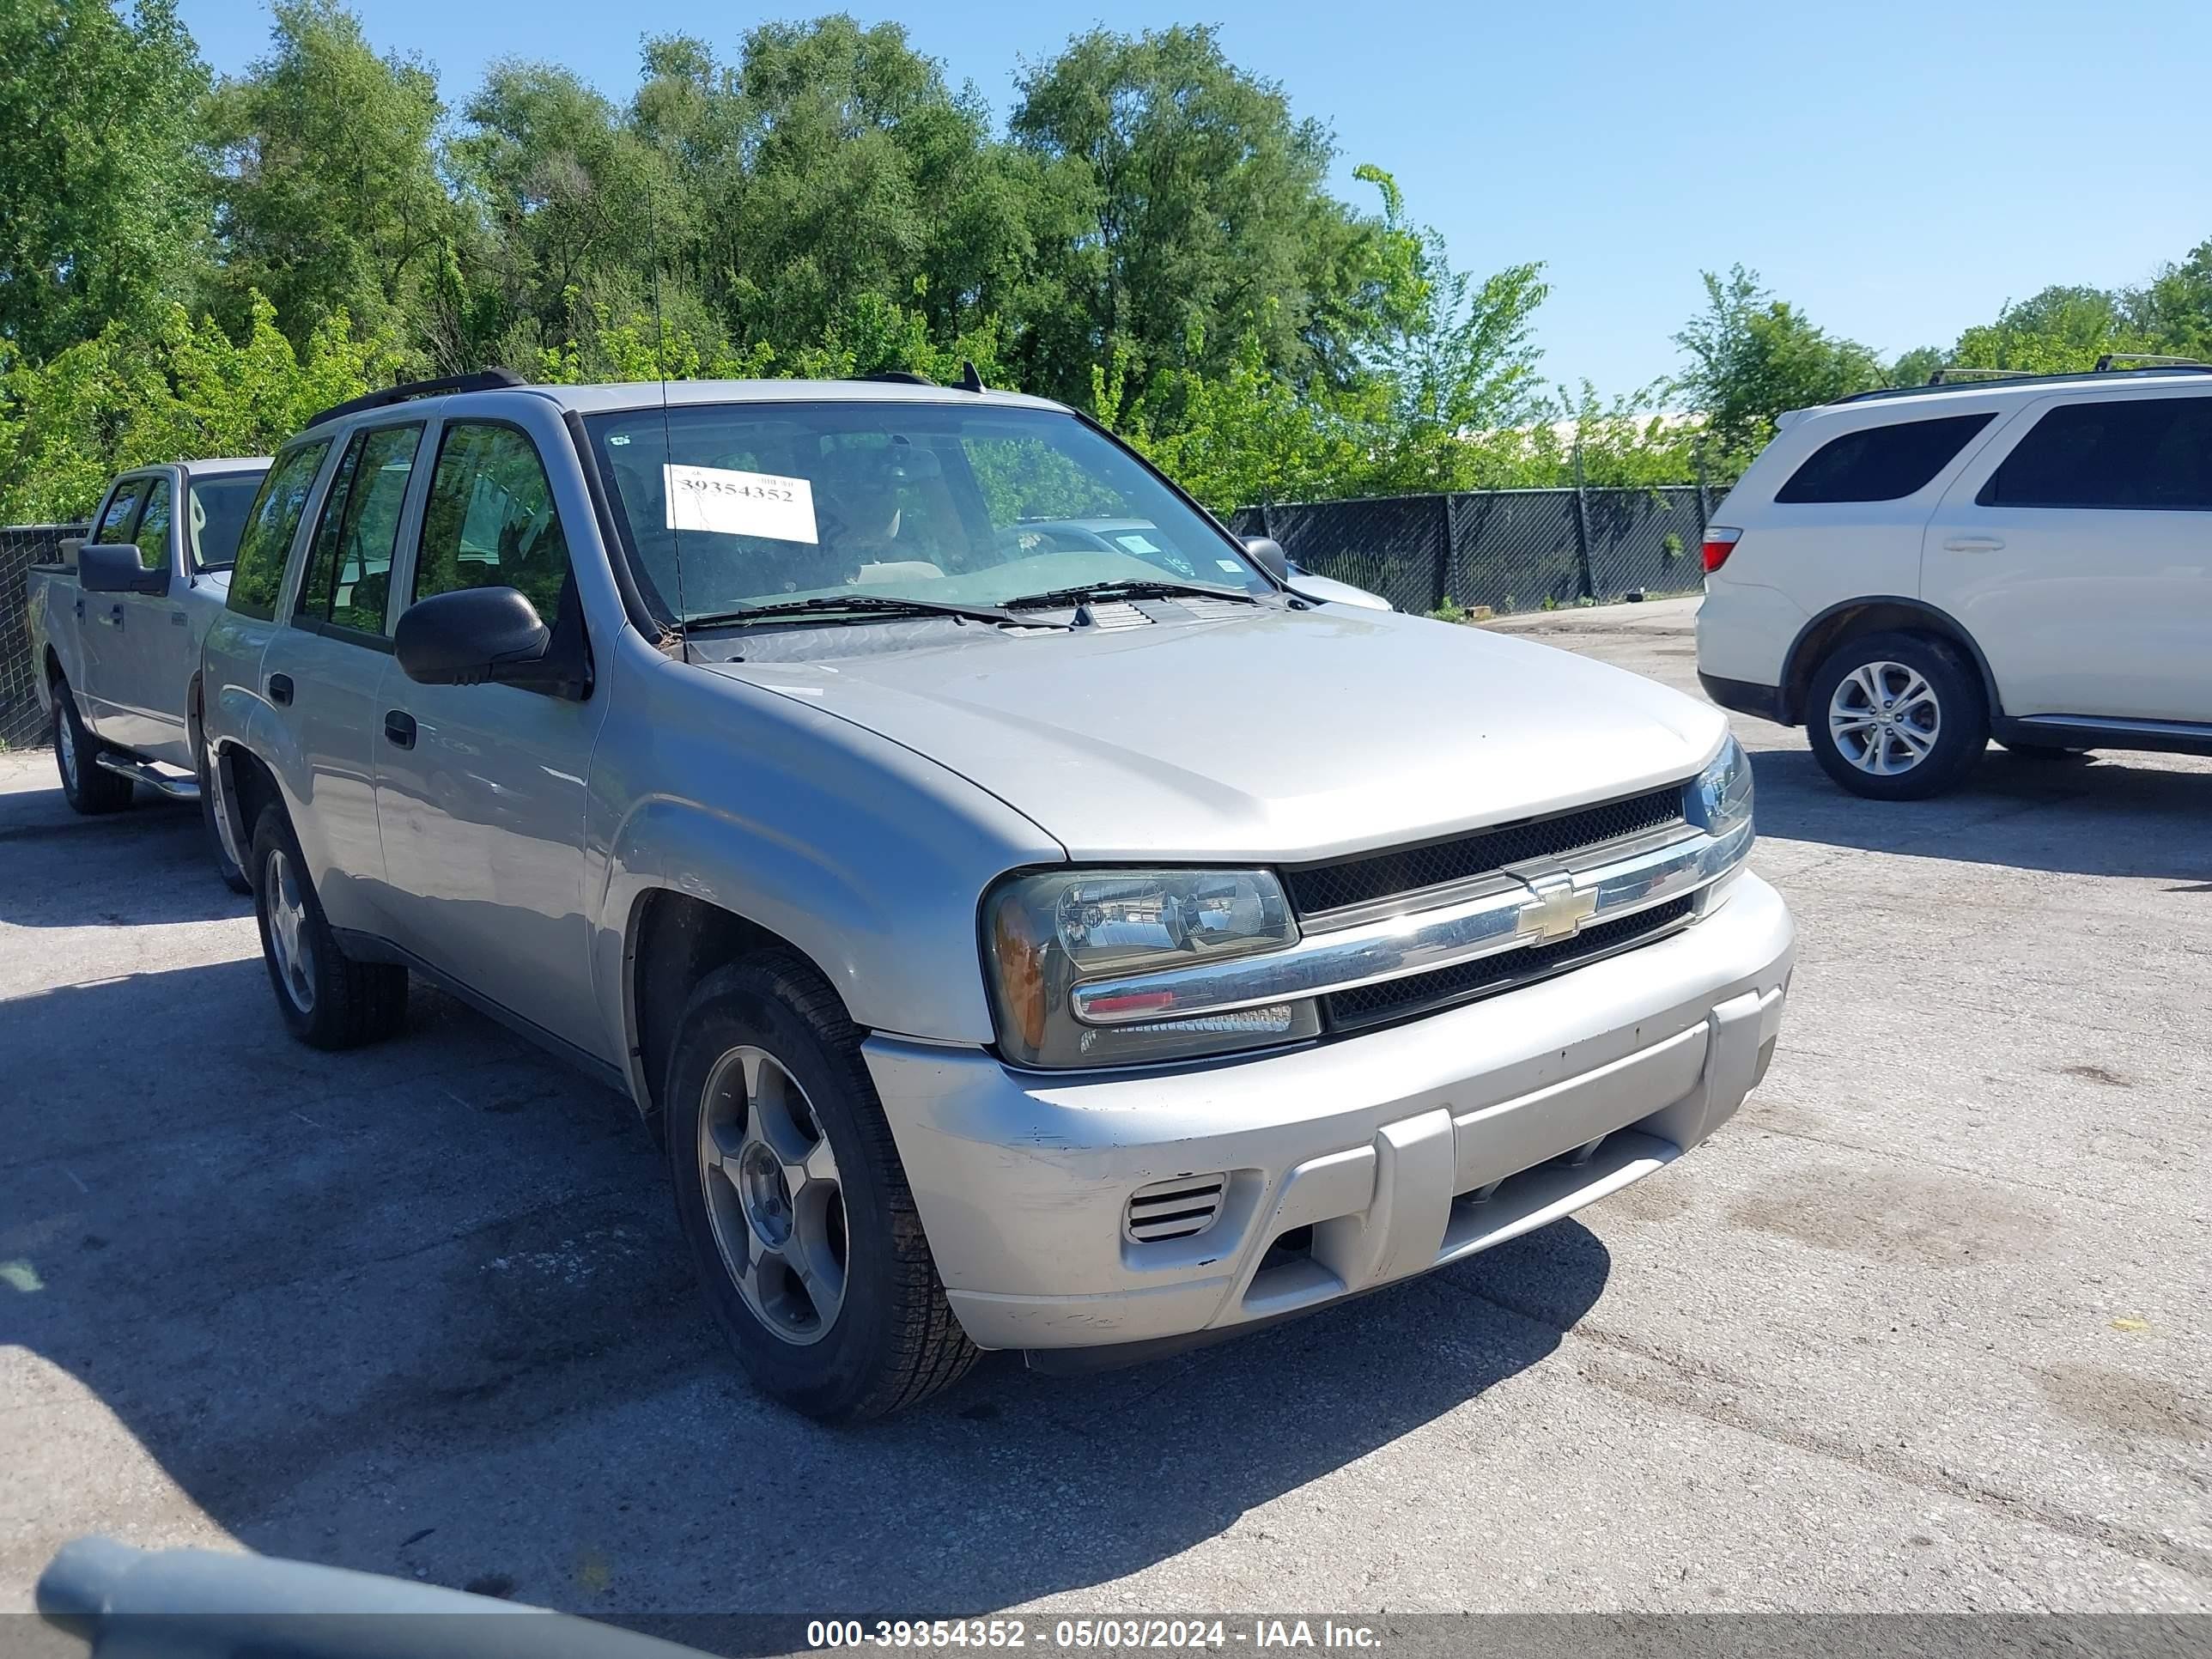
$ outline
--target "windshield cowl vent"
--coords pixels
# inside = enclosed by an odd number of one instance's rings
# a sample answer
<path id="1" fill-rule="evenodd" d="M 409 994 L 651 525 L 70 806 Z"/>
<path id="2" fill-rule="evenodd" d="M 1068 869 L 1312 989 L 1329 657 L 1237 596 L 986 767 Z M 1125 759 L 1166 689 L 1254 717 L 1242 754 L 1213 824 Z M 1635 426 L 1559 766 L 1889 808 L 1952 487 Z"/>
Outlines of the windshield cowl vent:
<path id="1" fill-rule="evenodd" d="M 1133 604 L 1127 601 L 1102 602 L 1086 601 L 1079 608 L 1078 624 L 1095 627 L 1105 631 L 1115 631 L 1152 625 L 1153 619 Z"/>

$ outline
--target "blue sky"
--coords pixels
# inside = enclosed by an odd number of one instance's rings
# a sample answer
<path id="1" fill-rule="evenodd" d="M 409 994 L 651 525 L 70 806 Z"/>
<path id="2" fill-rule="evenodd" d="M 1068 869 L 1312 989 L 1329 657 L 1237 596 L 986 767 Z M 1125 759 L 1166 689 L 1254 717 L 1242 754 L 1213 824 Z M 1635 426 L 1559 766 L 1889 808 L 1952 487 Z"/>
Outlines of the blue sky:
<path id="1" fill-rule="evenodd" d="M 850 7 L 863 21 L 900 20 L 915 43 L 1006 112 L 1018 62 L 1049 57 L 1071 33 L 1103 20 L 1126 30 L 1181 21 L 1216 23 L 1233 62 L 1282 82 L 1296 111 L 1331 126 L 1340 146 L 1339 191 L 1362 200 L 1351 167 L 1370 161 L 1395 173 L 1416 215 L 1442 230 L 1455 263 L 1482 272 L 1527 258 L 1545 262 L 1554 292 L 1539 316 L 1547 374 L 1627 392 L 1679 366 L 1670 337 L 1701 302 L 1698 270 L 1742 261 L 1824 325 L 1890 353 L 1936 343 L 2051 283 L 2134 283 L 2212 234 L 2212 102 L 2197 82 L 2212 55 L 2212 7 L 2201 0 L 2137 0 L 2125 8 L 2034 0 L 1984 5 L 1883 0 L 1769 0 L 1769 3 L 1494 5 L 1464 0 L 914 0 Z M 744 27 L 765 16 L 808 16 L 830 4 L 719 9 L 684 0 L 354 0 L 377 45 L 421 52 L 458 104 L 493 58 L 513 54 L 566 62 L 619 100 L 633 89 L 641 36 L 676 30 L 704 36 L 732 56 Z M 182 0 L 183 16 L 218 71 L 239 70 L 266 46 L 267 9 L 245 0 Z"/>

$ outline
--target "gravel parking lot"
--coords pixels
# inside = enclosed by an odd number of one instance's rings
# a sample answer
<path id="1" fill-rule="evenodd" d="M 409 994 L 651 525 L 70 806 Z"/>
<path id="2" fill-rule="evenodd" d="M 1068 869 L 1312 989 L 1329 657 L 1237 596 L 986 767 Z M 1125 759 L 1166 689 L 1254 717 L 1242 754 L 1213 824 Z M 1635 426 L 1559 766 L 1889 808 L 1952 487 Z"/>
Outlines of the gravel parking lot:
<path id="1" fill-rule="evenodd" d="M 1794 733 L 1742 720 L 1759 757 L 1759 866 L 1796 908 L 1802 954 L 1779 1055 L 1739 1120 L 1692 1158 L 1572 1221 L 1344 1310 L 1143 1370 L 1057 1381 L 1000 1356 L 931 1408 L 862 1431 L 828 1431 L 757 1400 L 707 1325 L 679 1255 L 659 1158 L 627 1105 L 427 991 L 403 1040 L 349 1056 L 318 1056 L 285 1037 L 270 1002 L 249 908 L 212 874 L 194 811 L 161 804 L 104 821 L 70 814 L 46 753 L 0 756 L 0 1609 L 26 1607 L 37 1570 L 63 1540 L 96 1530 L 142 1544 L 229 1543 L 605 1615 L 692 1610 L 949 1615 L 1037 1604 L 1094 1613 L 1221 1610 L 2212 1608 L 2212 1189 L 2204 1148 L 2212 1092 L 2212 762 L 2135 755 L 2056 766 L 1993 754 L 1969 790 L 1936 803 L 1884 807 L 1835 791 Z M 1689 600 L 1503 623 L 1692 687 Z"/>

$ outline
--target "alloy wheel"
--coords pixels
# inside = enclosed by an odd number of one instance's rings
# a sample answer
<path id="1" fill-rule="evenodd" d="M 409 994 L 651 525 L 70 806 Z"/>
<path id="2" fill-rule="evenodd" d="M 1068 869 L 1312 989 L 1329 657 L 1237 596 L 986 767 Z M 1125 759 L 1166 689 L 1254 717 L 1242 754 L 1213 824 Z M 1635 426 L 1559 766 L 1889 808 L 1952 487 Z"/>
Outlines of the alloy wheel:
<path id="1" fill-rule="evenodd" d="M 1856 769 L 1875 776 L 1893 777 L 1911 771 L 1931 754 L 1942 733 L 1942 710 L 1935 690 L 1925 676 L 1905 664 L 1884 659 L 1861 665 L 1838 682 L 1831 697 L 1827 715 L 1829 734 L 1838 752 Z"/>
<path id="2" fill-rule="evenodd" d="M 834 1151 L 803 1088 L 781 1063 L 762 1048 L 739 1046 L 721 1057 L 707 1079 L 699 1118 L 698 1159 L 708 1218 L 725 1267 L 750 1310 L 779 1338 L 797 1346 L 817 1342 L 833 1328 L 845 1297 L 849 1244 L 841 1178 Z"/>
<path id="3" fill-rule="evenodd" d="M 269 945 L 279 982 L 300 1014 L 312 1013 L 315 1000 L 315 961 L 301 880 L 286 852 L 280 848 L 270 852 L 266 873 Z"/>

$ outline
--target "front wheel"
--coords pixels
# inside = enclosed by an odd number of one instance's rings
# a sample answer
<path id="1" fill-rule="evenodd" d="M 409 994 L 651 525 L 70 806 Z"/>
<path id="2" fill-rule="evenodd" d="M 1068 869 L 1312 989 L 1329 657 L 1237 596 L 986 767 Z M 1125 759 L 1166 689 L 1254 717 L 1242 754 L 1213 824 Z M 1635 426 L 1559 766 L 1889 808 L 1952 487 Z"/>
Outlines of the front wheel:
<path id="1" fill-rule="evenodd" d="M 1957 650 L 1947 642 L 1926 635 L 1882 632 L 1848 641 L 1831 653 L 1812 677 L 1806 703 L 1808 737 L 1816 760 L 1832 780 L 1863 797 L 1892 800 L 1929 798 L 1956 786 L 1981 757 L 1990 738 L 1987 705 L 1979 677 Z"/>
<path id="2" fill-rule="evenodd" d="M 721 969 L 701 983 L 684 1014 L 666 1084 L 666 1142 L 678 1212 L 708 1306 L 760 1389 L 805 1414 L 830 1422 L 876 1418 L 917 1402 L 959 1379 L 978 1354 L 955 1318 L 940 1283 L 885 1118 L 860 1051 L 860 1037 L 831 988 L 799 957 L 775 951 Z"/>

